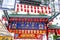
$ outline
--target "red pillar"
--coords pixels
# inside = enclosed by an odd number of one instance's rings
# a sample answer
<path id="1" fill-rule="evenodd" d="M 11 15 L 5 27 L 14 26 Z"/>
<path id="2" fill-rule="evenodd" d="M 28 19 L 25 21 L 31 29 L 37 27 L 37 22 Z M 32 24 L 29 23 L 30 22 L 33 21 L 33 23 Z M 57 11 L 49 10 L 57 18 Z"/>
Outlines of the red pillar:
<path id="1" fill-rule="evenodd" d="M 46 34 L 47 40 L 48 40 L 48 27 L 46 27 Z M 47 26 L 47 25 L 46 24 L 46 26 Z"/>

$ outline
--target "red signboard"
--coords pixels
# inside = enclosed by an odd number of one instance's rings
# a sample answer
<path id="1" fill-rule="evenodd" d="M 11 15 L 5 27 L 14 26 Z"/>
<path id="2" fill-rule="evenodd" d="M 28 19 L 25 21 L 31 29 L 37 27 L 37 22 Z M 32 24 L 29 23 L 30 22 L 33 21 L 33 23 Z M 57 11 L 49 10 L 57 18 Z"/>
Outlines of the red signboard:
<path id="1" fill-rule="evenodd" d="M 50 7 L 48 6 L 36 6 L 26 5 L 20 4 L 16 4 L 16 8 L 15 11 L 20 12 L 25 12 L 29 13 L 27 12 L 32 13 L 30 12 L 35 13 L 50 13 Z"/>
<path id="2" fill-rule="evenodd" d="M 14 33 L 14 38 L 17 39 L 23 39 L 21 38 L 29 39 L 27 38 L 32 39 L 38 39 L 42 40 L 44 34 L 46 34 L 46 30 L 9 30 L 9 32 Z"/>
<path id="3" fill-rule="evenodd" d="M 9 30 L 9 32 L 13 32 L 19 34 L 45 34 L 46 32 L 46 30 Z"/>

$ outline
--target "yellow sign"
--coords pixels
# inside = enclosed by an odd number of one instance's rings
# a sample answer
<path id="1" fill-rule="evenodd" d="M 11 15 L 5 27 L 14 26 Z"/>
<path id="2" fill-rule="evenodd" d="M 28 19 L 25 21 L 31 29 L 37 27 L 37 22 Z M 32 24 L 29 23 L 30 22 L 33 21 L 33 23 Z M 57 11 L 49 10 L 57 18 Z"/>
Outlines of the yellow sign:
<path id="1" fill-rule="evenodd" d="M 22 34 L 21 37 L 24 37 L 22 38 L 27 37 L 29 38 L 30 37 L 34 38 L 36 36 L 33 34 Z"/>
<path id="2" fill-rule="evenodd" d="M 0 40 L 13 40 L 13 38 L 9 36 L 0 36 Z"/>

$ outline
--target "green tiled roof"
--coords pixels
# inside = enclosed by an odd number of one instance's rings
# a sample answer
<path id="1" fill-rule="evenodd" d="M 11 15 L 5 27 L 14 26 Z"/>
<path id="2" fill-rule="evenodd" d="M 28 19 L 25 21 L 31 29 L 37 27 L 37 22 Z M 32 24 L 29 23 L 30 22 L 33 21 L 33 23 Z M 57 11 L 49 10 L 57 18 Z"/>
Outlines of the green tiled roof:
<path id="1" fill-rule="evenodd" d="M 54 29 L 60 29 L 60 26 L 54 25 L 49 25 L 49 28 Z"/>
<path id="2" fill-rule="evenodd" d="M 26 14 L 10 14 L 9 17 L 36 17 L 40 18 L 38 17 L 43 18 L 49 18 L 51 17 L 44 14 L 36 15 L 28 14 L 30 15 Z"/>

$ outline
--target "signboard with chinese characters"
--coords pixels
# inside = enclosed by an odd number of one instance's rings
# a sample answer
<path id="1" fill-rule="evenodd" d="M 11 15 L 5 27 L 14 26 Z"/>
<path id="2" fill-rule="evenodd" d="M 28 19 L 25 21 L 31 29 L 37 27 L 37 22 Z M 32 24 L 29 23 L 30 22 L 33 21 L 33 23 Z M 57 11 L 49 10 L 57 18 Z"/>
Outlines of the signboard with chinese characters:
<path id="1" fill-rule="evenodd" d="M 43 23 L 37 22 L 16 22 L 18 23 L 12 22 L 11 25 L 11 29 L 17 29 L 28 30 L 35 30 L 46 29 L 45 27 L 46 27 L 45 23 L 41 22 Z"/>
<path id="2" fill-rule="evenodd" d="M 1 0 L 0 3 L 0 9 L 7 10 L 7 9 L 10 10 L 14 10 L 15 6 L 16 0 Z"/>
<path id="3" fill-rule="evenodd" d="M 33 39 L 38 39 L 42 40 L 43 36 L 45 36 L 46 32 L 46 30 L 15 30 L 13 31 L 12 29 L 12 33 L 13 32 L 16 34 L 14 35 L 15 39 L 23 39 L 21 38 L 28 39 L 26 38 Z"/>

